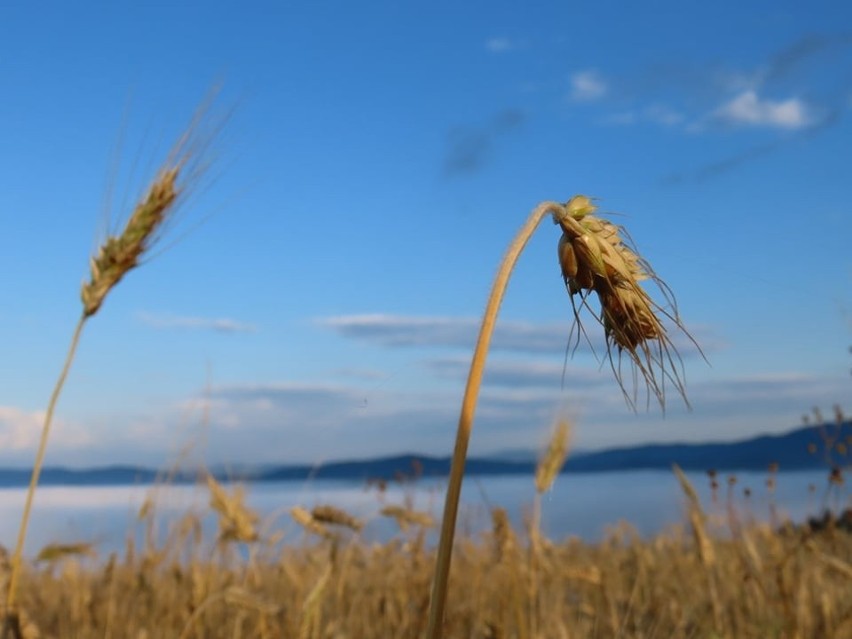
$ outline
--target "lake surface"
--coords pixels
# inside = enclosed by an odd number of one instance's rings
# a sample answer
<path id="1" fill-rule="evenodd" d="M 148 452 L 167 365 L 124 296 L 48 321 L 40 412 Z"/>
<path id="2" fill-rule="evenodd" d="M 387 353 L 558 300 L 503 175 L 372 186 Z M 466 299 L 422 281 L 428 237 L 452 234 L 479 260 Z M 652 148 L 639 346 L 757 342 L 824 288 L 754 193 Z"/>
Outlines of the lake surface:
<path id="1" fill-rule="evenodd" d="M 155 498 L 158 523 L 164 531 L 190 508 L 204 515 L 204 530 L 212 539 L 216 529 L 216 518 L 208 507 L 209 495 L 205 486 L 155 486 L 78 487 L 43 487 L 37 491 L 27 545 L 28 555 L 50 542 L 93 541 L 101 554 L 123 549 L 129 533 L 142 530 L 136 515 L 148 495 Z M 603 473 L 561 475 L 542 501 L 542 530 L 553 540 L 573 536 L 596 542 L 621 521 L 629 522 L 643 537 L 653 535 L 684 521 L 684 498 L 674 474 L 668 471 L 632 471 Z M 248 505 L 260 514 L 264 530 L 282 530 L 286 542 L 301 543 L 303 533 L 292 521 L 288 512 L 292 506 L 335 505 L 368 521 L 363 534 L 368 541 L 384 541 L 398 533 L 395 524 L 377 514 L 385 504 L 401 504 L 406 497 L 412 499 L 416 509 L 429 511 L 439 521 L 445 484 L 442 480 L 425 479 L 406 486 L 390 484 L 382 495 L 358 482 L 333 481 L 257 483 L 246 487 Z M 730 494 L 741 519 L 769 520 L 773 499 L 779 515 L 799 521 L 822 510 L 826 503 L 827 471 L 779 472 L 773 497 L 766 485 L 767 473 L 739 473 Z M 495 506 L 506 508 L 516 527 L 522 526 L 531 509 L 534 495 L 533 477 L 515 476 L 469 477 L 465 481 L 459 532 L 474 535 L 490 530 L 490 507 Z M 0 545 L 13 547 L 25 495 L 25 488 L 0 489 Z M 724 517 L 729 497 L 728 475 L 721 474 L 715 503 L 706 473 L 688 473 L 708 514 Z M 848 490 L 844 495 L 829 494 L 827 503 L 835 508 L 848 504 Z M 751 497 L 744 497 L 744 488 L 750 488 Z"/>

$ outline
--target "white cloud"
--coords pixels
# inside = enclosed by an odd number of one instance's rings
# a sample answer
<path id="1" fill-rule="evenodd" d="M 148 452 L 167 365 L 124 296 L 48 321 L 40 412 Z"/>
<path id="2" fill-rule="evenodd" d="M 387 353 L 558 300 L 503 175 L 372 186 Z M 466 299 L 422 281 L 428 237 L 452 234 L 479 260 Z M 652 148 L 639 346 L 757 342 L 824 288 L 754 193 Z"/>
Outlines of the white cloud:
<path id="1" fill-rule="evenodd" d="M 229 333 L 246 332 L 256 332 L 257 328 L 255 325 L 227 318 L 205 318 L 186 316 L 163 315 L 147 313 L 138 313 L 138 319 L 151 328 L 162 329 L 210 330 Z"/>
<path id="2" fill-rule="evenodd" d="M 775 127 L 789 129 L 797 129 L 809 125 L 812 121 L 806 104 L 798 98 L 792 98 L 781 101 L 774 101 L 760 98 L 754 90 L 746 90 L 718 108 L 715 112 L 715 116 L 719 119 L 736 124 Z"/>
<path id="3" fill-rule="evenodd" d="M 26 450 L 34 450 L 40 438 L 45 415 L 43 411 L 25 411 L 15 407 L 0 406 L 0 451 L 8 452 Z M 84 447 L 92 443 L 92 436 L 76 426 L 67 424 L 55 418 L 52 433 L 52 443 L 67 448 L 77 448 Z"/>
<path id="4" fill-rule="evenodd" d="M 7 450 L 21 450 L 30 448 L 37 442 L 44 416 L 42 412 L 25 412 L 13 407 L 0 407 L 0 448 Z"/>
<path id="5" fill-rule="evenodd" d="M 601 76 L 595 70 L 588 70 L 579 72 L 573 74 L 570 79 L 571 83 L 571 92 L 570 96 L 573 101 L 584 102 L 593 101 L 604 97 L 608 91 L 608 86 Z"/>
<path id="6" fill-rule="evenodd" d="M 492 53 L 501 53 L 509 51 L 515 48 L 515 44 L 507 38 L 501 37 L 494 37 L 486 40 L 485 46 L 488 51 Z"/>

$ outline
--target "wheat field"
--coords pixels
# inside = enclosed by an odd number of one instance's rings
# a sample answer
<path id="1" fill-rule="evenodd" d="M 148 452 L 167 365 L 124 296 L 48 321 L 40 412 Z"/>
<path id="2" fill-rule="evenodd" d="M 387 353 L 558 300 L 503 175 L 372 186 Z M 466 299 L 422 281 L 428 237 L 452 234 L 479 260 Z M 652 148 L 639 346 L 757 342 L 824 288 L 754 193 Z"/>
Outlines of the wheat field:
<path id="1" fill-rule="evenodd" d="M 138 516 L 148 531 L 140 540 L 129 536 L 125 551 L 100 557 L 92 544 L 51 545 L 22 569 L 19 618 L 20 637 L 129 638 L 355 638 L 422 637 L 426 629 L 435 551 L 426 540 L 435 521 L 404 503 L 384 508 L 383 515 L 395 520 L 400 532 L 386 543 L 369 543 L 360 536 L 362 522 L 332 505 L 292 509 L 290 524 L 302 527 L 302 542 L 282 544 L 282 531 L 259 526 L 259 516 L 244 503 L 242 487 L 222 485 L 208 478 L 209 510 L 218 517 L 218 532 L 206 539 L 200 523 L 204 513 L 187 513 L 160 539 L 156 534 L 156 501 L 146 501 Z M 456 540 L 443 631 L 450 638 L 644 638 L 657 637 L 804 638 L 852 637 L 852 521 L 827 520 L 808 526 L 753 524 L 746 511 L 730 509 L 723 521 L 711 521 L 687 480 L 682 478 L 688 509 L 684 524 L 646 540 L 625 524 L 614 529 L 600 543 L 550 540 L 530 523 L 514 528 L 504 510 L 493 508 L 491 529 L 472 532 Z M 8 574 L 8 557 L 4 555 L 4 576 Z M 530 477 L 531 496 L 537 492 Z"/>

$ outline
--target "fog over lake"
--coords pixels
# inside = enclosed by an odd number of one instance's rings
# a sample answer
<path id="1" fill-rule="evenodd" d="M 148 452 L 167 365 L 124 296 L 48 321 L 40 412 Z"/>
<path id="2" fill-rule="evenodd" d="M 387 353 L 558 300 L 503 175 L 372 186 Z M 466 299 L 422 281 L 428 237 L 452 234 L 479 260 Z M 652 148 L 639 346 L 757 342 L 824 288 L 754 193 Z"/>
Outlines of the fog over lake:
<path id="1" fill-rule="evenodd" d="M 47 486 L 37 490 L 26 550 L 31 555 L 48 542 L 93 541 L 101 554 L 124 549 L 129 532 L 141 534 L 142 528 L 136 514 L 149 494 L 155 498 L 158 528 L 164 531 L 190 509 L 202 515 L 205 533 L 213 540 L 217 519 L 208 506 L 209 496 L 206 486 L 136 486 L 67 487 Z M 557 540 L 572 536 L 596 542 L 621 521 L 629 522 L 643 537 L 653 535 L 684 521 L 684 498 L 674 474 L 667 471 L 632 471 L 626 472 L 560 475 L 542 501 L 542 527 L 547 537 Z M 361 483 L 346 481 L 282 482 L 258 483 L 246 486 L 248 505 L 260 514 L 262 531 L 282 530 L 285 543 L 302 543 L 303 531 L 289 518 L 290 507 L 332 504 L 364 519 L 367 523 L 362 536 L 369 541 L 384 541 L 399 533 L 394 523 L 378 515 L 383 505 L 402 504 L 407 495 L 416 509 L 428 511 L 438 520 L 443 507 L 443 480 L 425 479 L 403 486 L 390 483 L 383 495 Z M 534 492 L 532 476 L 515 475 L 466 478 L 458 533 L 476 535 L 490 530 L 490 507 L 506 507 L 517 530 L 531 510 Z M 798 520 L 821 511 L 826 502 L 827 471 L 779 472 L 774 498 L 779 516 Z M 730 491 L 739 518 L 769 521 L 772 499 L 766 485 L 767 473 L 745 472 L 736 474 L 736 484 Z M 10 548 L 14 542 L 25 495 L 24 488 L 0 489 L 0 544 Z M 720 474 L 715 504 L 706 473 L 688 473 L 709 515 L 725 516 L 729 495 L 728 474 Z M 848 491 L 842 495 L 828 494 L 828 504 L 836 508 L 848 504 Z M 751 489 L 751 497 L 744 498 L 744 488 Z"/>

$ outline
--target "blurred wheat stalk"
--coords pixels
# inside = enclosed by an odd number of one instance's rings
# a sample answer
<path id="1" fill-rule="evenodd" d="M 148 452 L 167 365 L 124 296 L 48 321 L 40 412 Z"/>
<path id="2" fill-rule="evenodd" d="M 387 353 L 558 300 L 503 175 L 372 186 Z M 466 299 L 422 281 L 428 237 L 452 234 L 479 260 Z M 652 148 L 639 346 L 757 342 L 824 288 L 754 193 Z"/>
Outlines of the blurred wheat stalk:
<path id="1" fill-rule="evenodd" d="M 464 394 L 449 478 L 431 598 L 428 639 L 439 639 L 443 634 L 443 622 L 453 542 L 466 457 L 478 395 L 491 338 L 501 303 L 514 267 L 528 241 L 546 215 L 550 214 L 562 231 L 558 246 L 558 256 L 563 278 L 571 297 L 579 336 L 585 334 L 573 297 L 579 294 L 581 306 L 589 309 L 603 327 L 609 360 L 617 380 L 630 406 L 635 408 L 639 375 L 645 383 L 649 401 L 652 394 L 664 410 L 666 382 L 670 382 L 686 402 L 679 355 L 663 323 L 663 317 L 687 336 L 701 352 L 683 326 L 671 291 L 656 275 L 650 265 L 631 245 L 625 230 L 595 215 L 596 207 L 588 196 L 577 195 L 565 203 L 544 202 L 535 208 L 508 248 L 496 275 L 484 314 Z M 657 305 L 641 285 L 646 280 L 655 281 L 666 300 L 666 306 Z M 635 383 L 630 393 L 623 382 L 621 363 L 622 354 L 627 355 Z M 589 307 L 587 297 L 594 290 L 602 306 L 599 314 Z"/>
<path id="2" fill-rule="evenodd" d="M 107 296 L 128 272 L 139 266 L 142 259 L 163 236 L 193 188 L 198 186 L 200 179 L 209 167 L 209 146 L 219 127 L 202 129 L 201 125 L 209 120 L 209 109 L 215 90 L 202 103 L 184 133 L 172 148 L 147 190 L 133 209 L 120 233 L 108 235 L 90 261 L 90 275 L 88 280 L 83 282 L 81 290 L 82 312 L 73 333 L 65 361 L 48 403 L 21 521 L 5 595 L 6 601 L 2 638 L 11 632 L 14 637 L 19 624 L 16 606 L 16 595 L 21 568 L 23 550 L 34 496 L 38 484 L 56 405 L 74 358 L 83 328 L 89 319 L 97 314 Z"/>

